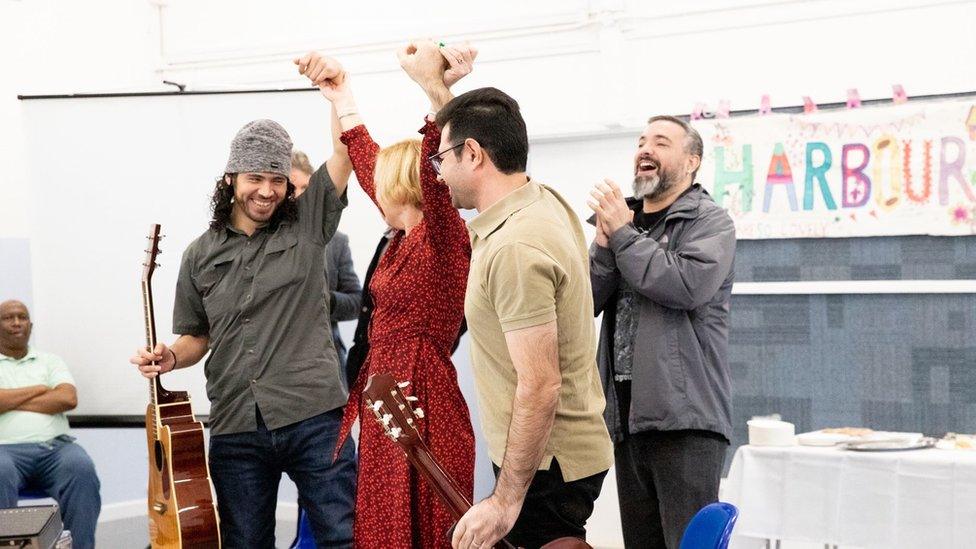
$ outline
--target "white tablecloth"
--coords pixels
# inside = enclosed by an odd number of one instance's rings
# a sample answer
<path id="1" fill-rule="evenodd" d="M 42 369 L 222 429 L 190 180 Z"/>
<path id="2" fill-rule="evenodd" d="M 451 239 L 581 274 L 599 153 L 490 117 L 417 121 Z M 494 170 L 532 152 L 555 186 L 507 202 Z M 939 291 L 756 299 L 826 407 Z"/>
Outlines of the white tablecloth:
<path id="1" fill-rule="evenodd" d="M 870 548 L 976 548 L 976 451 L 930 449 L 899 452 L 857 452 L 831 448 L 742 446 L 736 451 L 723 491 L 723 498 L 739 507 L 740 515 L 733 536 L 804 541 Z"/>

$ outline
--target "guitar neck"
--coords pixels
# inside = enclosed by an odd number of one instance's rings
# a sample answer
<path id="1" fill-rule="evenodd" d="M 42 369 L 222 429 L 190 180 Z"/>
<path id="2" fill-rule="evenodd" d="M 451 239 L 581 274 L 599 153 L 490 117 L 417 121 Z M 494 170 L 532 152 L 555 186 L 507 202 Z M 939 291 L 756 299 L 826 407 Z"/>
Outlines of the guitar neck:
<path id="1" fill-rule="evenodd" d="M 459 486 L 439 465 L 426 445 L 422 444 L 414 447 L 411 452 L 407 452 L 407 457 L 412 464 L 425 478 L 435 490 L 450 510 L 455 520 L 459 520 L 472 506 L 471 502 L 463 495 Z M 515 546 L 503 539 L 495 544 L 494 549 L 515 549 Z"/>
<path id="2" fill-rule="evenodd" d="M 407 456 L 418 471 L 423 475 L 449 508 L 455 520 L 460 519 L 472 505 L 456 483 L 441 467 L 434 458 L 429 449 L 425 445 L 414 447 L 413 452 L 408 452 Z"/>
<path id="3" fill-rule="evenodd" d="M 144 318 L 146 341 L 147 349 L 151 351 L 157 344 L 151 283 L 148 279 L 142 282 L 142 292 L 144 312 Z M 158 395 L 162 390 L 158 375 L 149 380 L 150 400 L 152 405 L 158 405 Z"/>

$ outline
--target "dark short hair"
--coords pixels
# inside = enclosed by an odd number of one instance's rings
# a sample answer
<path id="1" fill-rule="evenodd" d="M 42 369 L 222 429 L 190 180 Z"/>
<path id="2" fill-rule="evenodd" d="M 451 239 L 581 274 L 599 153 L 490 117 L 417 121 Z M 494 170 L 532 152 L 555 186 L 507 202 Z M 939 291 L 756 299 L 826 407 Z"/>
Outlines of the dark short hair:
<path id="1" fill-rule="evenodd" d="M 649 118 L 647 124 L 649 125 L 657 121 L 667 121 L 675 124 L 683 128 L 686 134 L 686 141 L 684 147 L 685 152 L 698 156 L 701 161 L 703 158 L 703 141 L 698 131 L 693 127 L 682 119 L 668 115 L 657 115 Z M 696 180 L 697 168 L 692 174 L 692 181 Z"/>
<path id="2" fill-rule="evenodd" d="M 506 174 L 524 172 L 527 166 L 528 142 L 526 126 L 518 104 L 512 97 L 494 87 L 486 87 L 470 91 L 454 98 L 437 113 L 436 122 L 441 129 L 450 124 L 450 138 L 452 145 L 457 145 L 470 138 L 478 142 L 498 170 Z M 456 157 L 460 159 L 463 149 L 455 150 Z"/>

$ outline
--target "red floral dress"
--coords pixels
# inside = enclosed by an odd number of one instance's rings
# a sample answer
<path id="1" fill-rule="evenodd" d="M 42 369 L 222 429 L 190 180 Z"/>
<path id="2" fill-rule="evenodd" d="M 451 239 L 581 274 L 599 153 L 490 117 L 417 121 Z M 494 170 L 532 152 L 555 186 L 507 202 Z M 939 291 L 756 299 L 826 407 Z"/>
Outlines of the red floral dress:
<path id="1" fill-rule="evenodd" d="M 356 548 L 450 548 L 448 532 L 454 521 L 448 510 L 423 478 L 413 470 L 400 449 L 386 437 L 362 398 L 363 387 L 371 374 L 388 371 L 396 380 L 412 382 L 405 392 L 419 398 L 414 404 L 424 410 L 426 416 L 418 421 L 418 428 L 440 464 L 455 479 L 468 499 L 473 496 L 474 438 L 468 409 L 459 388 L 450 353 L 463 317 L 463 305 L 470 258 L 470 242 L 465 224 L 451 203 L 448 187 L 438 181 L 428 156 L 437 152 L 440 136 L 437 126 L 428 121 L 422 131 L 421 174 L 424 219 L 408 235 L 401 230 L 393 237 L 374 272 L 369 288 L 375 304 L 369 331 L 370 350 L 345 409 L 339 440 L 345 440 L 358 414 L 362 418 L 360 439 L 354 539 Z M 341 140 L 347 145 L 357 179 L 370 198 L 376 203 L 373 169 L 379 148 L 362 124 L 343 133 Z"/>

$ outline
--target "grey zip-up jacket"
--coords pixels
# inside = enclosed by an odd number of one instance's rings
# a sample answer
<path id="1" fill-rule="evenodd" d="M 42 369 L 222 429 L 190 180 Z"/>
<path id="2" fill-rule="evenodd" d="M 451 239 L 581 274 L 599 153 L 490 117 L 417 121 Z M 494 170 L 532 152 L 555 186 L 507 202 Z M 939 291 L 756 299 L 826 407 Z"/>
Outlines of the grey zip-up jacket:
<path id="1" fill-rule="evenodd" d="M 736 242 L 734 225 L 728 213 L 716 204 L 705 190 L 696 184 L 673 204 L 665 218 L 645 235 L 628 223 L 609 238 L 609 249 L 592 244 L 590 251 L 590 272 L 596 316 L 604 312 L 598 350 L 598 364 L 607 402 L 605 417 L 612 438 L 618 443 L 627 432 L 692 429 L 712 431 L 731 439 L 731 384 L 728 360 L 728 336 L 731 289 L 734 277 L 733 265 Z M 628 429 L 623 428 L 614 384 L 613 343 L 618 285 L 622 278 L 636 291 L 638 320 L 632 376 L 632 396 Z M 642 201 L 628 198 L 628 203 L 635 211 L 642 206 Z"/>

